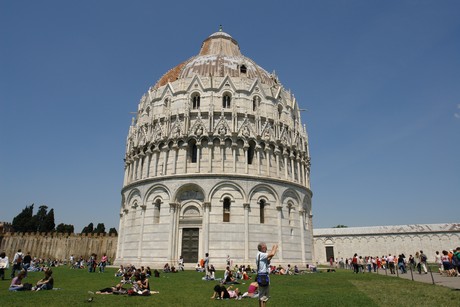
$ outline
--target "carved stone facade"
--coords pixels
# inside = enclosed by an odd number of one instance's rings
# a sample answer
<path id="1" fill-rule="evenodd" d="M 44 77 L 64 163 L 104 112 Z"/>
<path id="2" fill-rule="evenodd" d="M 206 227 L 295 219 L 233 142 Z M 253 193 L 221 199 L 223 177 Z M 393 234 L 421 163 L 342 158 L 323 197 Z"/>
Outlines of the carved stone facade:
<path id="1" fill-rule="evenodd" d="M 384 226 L 366 227 L 334 228 L 314 229 L 315 255 L 314 260 L 318 263 L 327 263 L 327 259 L 331 256 L 335 258 L 350 258 L 356 253 L 362 256 L 381 256 L 390 254 L 397 255 L 403 253 L 408 257 L 421 250 L 428 256 L 428 261 L 433 262 L 435 251 L 452 250 L 460 245 L 460 224 L 420 224 L 416 225 Z"/>
<path id="2" fill-rule="evenodd" d="M 129 129 L 127 141 L 117 256 L 116 263 L 156 264 L 175 263 L 182 254 L 186 263 L 193 264 L 209 252 L 215 267 L 223 267 L 228 254 L 237 263 L 253 264 L 258 242 L 276 243 L 280 245 L 277 262 L 303 264 L 312 261 L 313 244 L 310 179 L 310 159 L 306 127 L 301 125 L 299 105 L 293 95 L 283 87 L 275 74 L 270 74 L 250 59 L 242 55 L 237 42 L 227 33 L 220 31 L 211 35 L 203 42 L 200 53 L 167 72 L 140 100 L 137 115 Z"/>

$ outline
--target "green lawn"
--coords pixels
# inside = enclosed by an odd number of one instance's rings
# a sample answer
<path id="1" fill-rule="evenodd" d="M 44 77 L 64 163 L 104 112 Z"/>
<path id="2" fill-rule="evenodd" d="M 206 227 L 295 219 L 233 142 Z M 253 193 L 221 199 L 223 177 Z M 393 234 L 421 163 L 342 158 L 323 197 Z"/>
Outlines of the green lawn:
<path id="1" fill-rule="evenodd" d="M 460 301 L 460 292 L 448 288 L 415 282 L 392 277 L 372 274 L 353 274 L 349 271 L 339 271 L 335 273 L 322 273 L 293 276 L 273 276 L 269 306 L 409 306 L 457 306 Z M 102 306 L 126 306 L 127 304 L 173 306 L 216 306 L 224 304 L 232 306 L 258 306 L 257 299 L 228 300 L 223 302 L 219 300 L 211 300 L 212 289 L 217 282 L 200 280 L 203 274 L 192 271 L 176 273 L 162 274 L 160 278 L 150 278 L 151 289 L 161 292 L 149 297 L 135 297 L 111 295 L 94 295 L 94 301 L 90 304 Z M 90 296 L 88 292 L 114 285 L 118 282 L 119 278 L 114 277 L 114 269 L 107 269 L 105 273 L 89 273 L 85 270 L 72 270 L 65 267 L 53 268 L 55 281 L 55 286 L 61 290 L 30 292 L 8 292 L 10 280 L 0 281 L 0 306 L 71 306 L 88 305 L 86 301 Z M 33 284 L 42 277 L 43 273 L 30 273 L 24 281 Z M 248 283 L 237 285 L 243 292 L 247 290 Z M 217 272 L 217 276 L 222 276 L 223 272 Z M 9 276 L 9 269 L 5 275 Z"/>

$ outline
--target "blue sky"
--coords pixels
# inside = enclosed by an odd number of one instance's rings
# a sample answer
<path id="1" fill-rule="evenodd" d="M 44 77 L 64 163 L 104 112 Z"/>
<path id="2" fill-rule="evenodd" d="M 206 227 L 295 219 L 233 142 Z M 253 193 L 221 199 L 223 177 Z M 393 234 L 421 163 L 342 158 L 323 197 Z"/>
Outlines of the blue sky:
<path id="1" fill-rule="evenodd" d="M 170 68 L 198 53 L 203 40 L 218 29 L 219 24 L 238 41 L 242 52 L 268 71 L 275 70 L 282 84 L 293 92 L 302 108 L 309 109 L 302 114 L 309 133 L 312 162 L 313 222 L 315 227 L 331 227 L 336 225 L 361 226 L 459 222 L 460 202 L 460 1 L 254 1 L 240 0 L 227 2 L 217 1 L 10 1 L 0 0 L 0 220 L 10 222 L 24 207 L 33 203 L 54 208 L 56 223 L 74 224 L 77 233 L 90 222 L 117 228 L 121 196 L 125 142 L 132 115 L 142 95 Z"/>

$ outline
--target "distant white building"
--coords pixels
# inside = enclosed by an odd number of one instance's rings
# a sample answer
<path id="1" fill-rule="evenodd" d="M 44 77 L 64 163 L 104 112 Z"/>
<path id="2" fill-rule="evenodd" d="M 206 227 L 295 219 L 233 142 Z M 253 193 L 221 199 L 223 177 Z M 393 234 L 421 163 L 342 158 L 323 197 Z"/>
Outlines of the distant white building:
<path id="1" fill-rule="evenodd" d="M 265 241 L 268 246 L 278 242 L 277 264 L 295 263 L 301 265 L 313 261 L 312 194 L 310 187 L 310 160 L 307 131 L 301 122 L 299 106 L 293 95 L 284 88 L 274 73 L 270 74 L 250 59 L 242 55 L 237 41 L 225 32 L 219 31 L 205 39 L 198 54 L 167 72 L 140 100 L 136 117 L 129 129 L 126 148 L 124 183 L 123 187 L 116 263 L 153 264 L 176 263 L 181 254 L 187 263 L 194 265 L 209 252 L 212 264 L 219 268 L 224 267 L 228 254 L 236 264 L 254 264 L 258 242 Z"/>
<path id="2" fill-rule="evenodd" d="M 452 250 L 460 245 L 460 224 L 456 223 L 452 224 L 425 224 L 390 226 L 360 227 L 340 228 L 328 228 L 314 229 L 314 234 L 315 262 L 320 263 L 326 263 L 330 257 L 339 258 L 350 258 L 356 253 L 361 256 L 381 256 L 390 254 L 395 255 L 403 253 L 408 257 L 421 250 L 427 255 L 429 261 L 434 261 L 435 251 Z"/>

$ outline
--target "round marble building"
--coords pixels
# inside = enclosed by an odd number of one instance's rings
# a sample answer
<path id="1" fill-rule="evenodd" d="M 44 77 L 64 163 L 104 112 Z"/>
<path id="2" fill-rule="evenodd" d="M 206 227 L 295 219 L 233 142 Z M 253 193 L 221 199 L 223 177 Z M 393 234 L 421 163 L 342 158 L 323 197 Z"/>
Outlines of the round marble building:
<path id="1" fill-rule="evenodd" d="M 293 95 L 283 87 L 277 76 L 269 73 L 241 53 L 237 41 L 225 32 L 219 31 L 204 40 L 199 53 L 168 71 L 140 100 L 137 114 L 130 127 L 127 139 L 119 233 L 116 263 L 161 266 L 165 263 L 176 264 L 181 254 L 187 266 L 194 266 L 208 251 L 212 264 L 218 268 L 225 267 L 227 255 L 237 264 L 254 264 L 258 243 L 263 240 L 269 245 L 279 243 L 279 250 L 273 263 L 302 265 L 313 260 L 313 241 L 310 180 L 310 158 L 306 128 L 301 123 L 299 106 Z"/>

